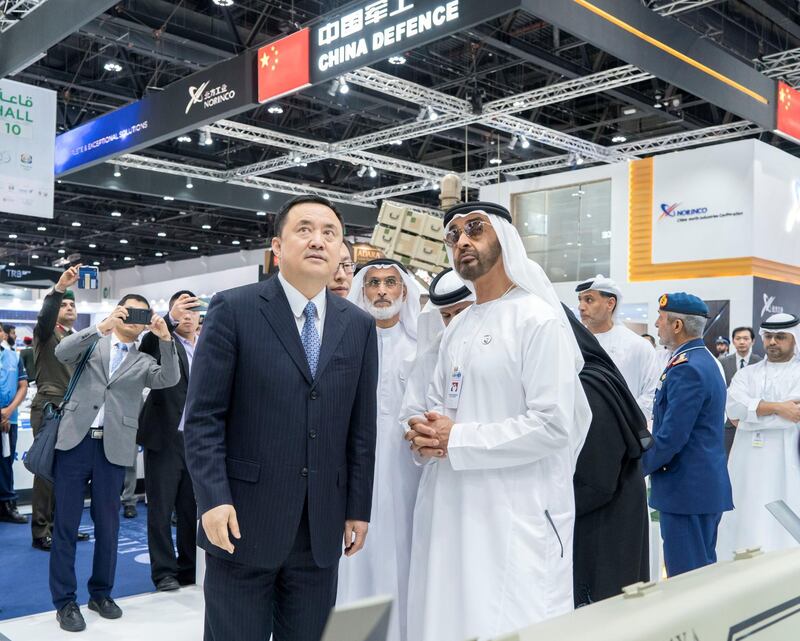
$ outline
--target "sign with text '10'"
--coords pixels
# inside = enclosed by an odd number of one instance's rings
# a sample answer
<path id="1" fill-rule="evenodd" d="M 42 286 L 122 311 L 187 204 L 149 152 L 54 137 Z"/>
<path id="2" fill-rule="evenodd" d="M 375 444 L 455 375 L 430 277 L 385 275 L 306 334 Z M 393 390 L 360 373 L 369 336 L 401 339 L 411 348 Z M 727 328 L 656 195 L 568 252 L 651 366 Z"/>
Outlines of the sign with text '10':
<path id="1" fill-rule="evenodd" d="M 311 30 L 311 82 L 315 84 L 408 50 L 506 13 L 520 7 L 522 0 L 366 0 L 361 6 L 351 7 L 339 14 L 327 16 Z"/>

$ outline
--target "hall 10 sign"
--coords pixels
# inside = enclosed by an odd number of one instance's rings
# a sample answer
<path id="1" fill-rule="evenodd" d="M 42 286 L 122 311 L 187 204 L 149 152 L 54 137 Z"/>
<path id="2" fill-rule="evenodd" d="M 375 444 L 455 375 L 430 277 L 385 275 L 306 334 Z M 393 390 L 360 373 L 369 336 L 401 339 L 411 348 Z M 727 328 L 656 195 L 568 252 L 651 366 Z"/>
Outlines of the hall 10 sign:
<path id="1" fill-rule="evenodd" d="M 398 51 L 402 51 L 435 39 L 457 29 L 449 28 L 460 24 L 463 13 L 460 0 L 455 0 L 432 2 L 428 0 L 374 0 L 361 7 L 329 20 L 314 28 L 311 37 L 311 81 L 316 83 L 387 57 Z M 484 9 L 481 13 L 494 13 Z"/>

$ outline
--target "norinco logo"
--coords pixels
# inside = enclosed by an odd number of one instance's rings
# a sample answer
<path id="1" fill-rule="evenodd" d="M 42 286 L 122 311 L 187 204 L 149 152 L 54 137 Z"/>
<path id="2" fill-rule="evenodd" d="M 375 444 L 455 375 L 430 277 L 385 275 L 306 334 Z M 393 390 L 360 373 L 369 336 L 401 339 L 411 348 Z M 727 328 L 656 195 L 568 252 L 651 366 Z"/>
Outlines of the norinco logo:
<path id="1" fill-rule="evenodd" d="M 763 302 L 764 304 L 761 313 L 761 318 L 768 314 L 772 314 L 783 313 L 784 309 L 782 306 L 774 305 L 774 301 L 776 300 L 776 296 L 768 296 L 768 294 L 764 292 L 763 297 Z"/>
<path id="2" fill-rule="evenodd" d="M 185 110 L 186 115 L 196 105 L 202 104 L 203 108 L 206 109 L 231 100 L 236 97 L 236 91 L 232 89 L 228 89 L 227 84 L 221 84 L 209 90 L 207 88 L 211 81 L 207 81 L 196 87 L 190 86 L 188 90 L 190 98 Z"/>

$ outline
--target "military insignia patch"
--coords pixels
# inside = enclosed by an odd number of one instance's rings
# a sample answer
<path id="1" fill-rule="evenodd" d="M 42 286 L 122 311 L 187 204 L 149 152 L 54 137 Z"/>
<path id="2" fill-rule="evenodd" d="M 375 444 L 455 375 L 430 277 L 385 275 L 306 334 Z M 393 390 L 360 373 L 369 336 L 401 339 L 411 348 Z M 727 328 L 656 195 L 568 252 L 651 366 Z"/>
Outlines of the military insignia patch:
<path id="1" fill-rule="evenodd" d="M 664 307 L 667 305 L 668 301 L 668 296 L 665 294 L 660 297 L 659 301 L 659 305 L 660 307 Z"/>

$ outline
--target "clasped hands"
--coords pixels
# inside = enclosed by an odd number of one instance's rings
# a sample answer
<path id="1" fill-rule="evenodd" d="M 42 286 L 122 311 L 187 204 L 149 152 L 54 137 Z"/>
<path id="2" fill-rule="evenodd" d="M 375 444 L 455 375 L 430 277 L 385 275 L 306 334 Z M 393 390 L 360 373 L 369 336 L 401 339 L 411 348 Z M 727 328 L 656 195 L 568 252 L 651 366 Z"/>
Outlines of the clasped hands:
<path id="1" fill-rule="evenodd" d="M 430 458 L 443 458 L 447 456 L 450 433 L 454 423 L 451 419 L 438 413 L 429 411 L 422 416 L 414 416 L 407 422 L 410 428 L 404 437 L 410 444 L 411 450 L 420 456 Z"/>

